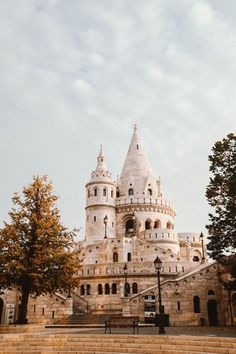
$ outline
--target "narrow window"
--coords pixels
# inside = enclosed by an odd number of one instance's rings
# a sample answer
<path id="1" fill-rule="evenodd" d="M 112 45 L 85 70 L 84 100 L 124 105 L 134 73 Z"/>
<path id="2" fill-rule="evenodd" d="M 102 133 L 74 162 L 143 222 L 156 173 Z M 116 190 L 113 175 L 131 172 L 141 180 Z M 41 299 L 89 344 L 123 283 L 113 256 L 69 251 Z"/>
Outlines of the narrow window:
<path id="1" fill-rule="evenodd" d="M 134 191 L 131 187 L 128 191 L 128 195 L 134 195 Z"/>
<path id="2" fill-rule="evenodd" d="M 87 295 L 91 295 L 91 294 L 90 291 L 91 293 L 91 288 L 90 284 L 87 284 L 86 289 L 87 291 Z"/>
<path id="3" fill-rule="evenodd" d="M 136 148 L 137 146 L 137 150 L 139 150 L 139 145 L 137 143 Z"/>
<path id="4" fill-rule="evenodd" d="M 151 229 L 151 224 L 150 220 L 146 220 L 145 223 L 145 230 Z"/>
<path id="5" fill-rule="evenodd" d="M 33 311 L 35 314 L 36 310 L 36 305 L 34 305 L 34 311 Z"/>
<path id="6" fill-rule="evenodd" d="M 90 198 L 90 190 L 88 190 L 88 198 Z"/>
<path id="7" fill-rule="evenodd" d="M 132 256 L 130 252 L 127 254 L 127 260 L 128 262 L 132 261 Z"/>
<path id="8" fill-rule="evenodd" d="M 177 301 L 177 310 L 180 310 L 181 309 L 180 305 L 180 301 Z"/>
<path id="9" fill-rule="evenodd" d="M 111 190 L 111 198 L 113 198 L 113 190 Z"/>
<path id="10" fill-rule="evenodd" d="M 113 254 L 113 262 L 118 262 L 118 254 L 119 253 L 115 252 Z"/>
<path id="11" fill-rule="evenodd" d="M 106 283 L 105 286 L 105 293 L 106 295 L 110 294 L 110 287 L 108 283 Z"/>
<path id="12" fill-rule="evenodd" d="M 97 192 L 97 188 L 95 188 L 94 191 L 94 196 L 97 196 L 98 190 Z"/>
<path id="13" fill-rule="evenodd" d="M 54 319 L 55 315 L 55 313 L 56 312 L 52 311 L 52 319 Z"/>
<path id="14" fill-rule="evenodd" d="M 132 292 L 133 294 L 137 294 L 138 292 L 138 286 L 136 282 L 132 284 Z"/>
<path id="15" fill-rule="evenodd" d="M 112 286 L 112 294 L 117 294 L 117 287 L 116 283 L 113 283 Z"/>
<path id="16" fill-rule="evenodd" d="M 96 222 L 96 216 L 94 216 L 94 222 Z"/>
<path id="17" fill-rule="evenodd" d="M 193 301 L 194 309 L 194 313 L 200 313 L 200 300 L 199 296 L 194 296 Z"/>
<path id="18" fill-rule="evenodd" d="M 103 196 L 106 196 L 106 189 L 104 187 L 103 192 Z"/>
<path id="19" fill-rule="evenodd" d="M 42 308 L 42 316 L 44 316 L 44 308 Z"/>
<path id="20" fill-rule="evenodd" d="M 102 286 L 101 284 L 98 284 L 98 295 L 102 295 L 103 291 Z"/>
<path id="21" fill-rule="evenodd" d="M 152 189 L 148 189 L 148 195 L 151 196 L 152 196 Z"/>
<path id="22" fill-rule="evenodd" d="M 81 285 L 80 288 L 80 294 L 81 296 L 85 295 L 85 290 L 84 285 Z"/>

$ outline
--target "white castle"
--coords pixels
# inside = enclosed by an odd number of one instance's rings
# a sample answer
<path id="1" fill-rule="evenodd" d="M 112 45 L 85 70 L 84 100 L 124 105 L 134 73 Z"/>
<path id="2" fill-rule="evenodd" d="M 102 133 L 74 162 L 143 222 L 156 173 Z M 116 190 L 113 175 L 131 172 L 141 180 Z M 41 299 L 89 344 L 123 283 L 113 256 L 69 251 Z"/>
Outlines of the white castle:
<path id="1" fill-rule="evenodd" d="M 66 317 L 84 312 L 84 316 L 95 315 L 119 314 L 124 316 L 135 315 L 145 322 L 151 321 L 159 310 L 158 306 L 159 298 L 157 278 L 157 272 L 154 266 L 154 261 L 158 255 L 162 263 L 160 274 L 162 301 L 170 325 L 223 325 L 232 323 L 232 311 L 229 307 L 226 293 L 219 279 L 217 263 L 208 261 L 203 236 L 195 233 L 176 233 L 174 222 L 176 214 L 170 201 L 162 195 L 160 179 L 156 178 L 151 168 L 138 133 L 136 125 L 119 181 L 114 182 L 111 173 L 108 169 L 102 147 L 97 158 L 97 166 L 86 186 L 86 224 L 84 240 L 75 245 L 74 255 L 78 262 L 78 274 L 80 285 L 69 294 L 57 293 L 53 296 L 31 297 L 28 309 L 28 318 L 30 323 L 45 323 L 56 322 Z M 0 323 L 10 323 L 16 318 L 20 299 L 16 292 L 5 292 L 0 298 Z M 233 311 L 236 317 L 236 305 Z M 236 294 L 234 298 L 236 304 Z"/>

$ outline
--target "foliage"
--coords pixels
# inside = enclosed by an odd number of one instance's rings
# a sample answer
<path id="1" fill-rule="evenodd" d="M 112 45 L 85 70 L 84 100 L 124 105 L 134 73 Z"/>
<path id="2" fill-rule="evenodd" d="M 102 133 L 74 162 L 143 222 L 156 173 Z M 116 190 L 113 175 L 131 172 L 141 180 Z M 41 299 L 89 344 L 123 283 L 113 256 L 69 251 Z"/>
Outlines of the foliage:
<path id="1" fill-rule="evenodd" d="M 67 290 L 76 285 L 76 281 L 73 275 L 76 270 L 76 265 L 75 260 L 72 255 L 72 247 L 74 232 L 68 230 L 61 224 L 59 211 L 55 205 L 58 197 L 52 194 L 53 186 L 48 180 L 47 176 L 40 177 L 36 176 L 31 184 L 24 188 L 22 195 L 15 193 L 12 199 L 14 206 L 9 213 L 11 223 L 4 222 L 4 226 L 0 231 L 0 280 L 2 288 L 11 288 L 15 287 L 19 289 L 21 293 L 21 304 L 18 322 L 23 323 L 27 322 L 26 318 L 28 299 L 30 294 L 38 295 L 45 294 L 50 294 L 59 290 Z"/>
<path id="2" fill-rule="evenodd" d="M 211 177 L 206 192 L 206 196 L 209 203 L 215 212 L 209 214 L 209 224 L 206 226 L 210 235 L 209 240 L 208 249 L 209 255 L 220 263 L 225 265 L 229 269 L 231 274 L 236 277 L 236 267 L 235 263 L 236 247 L 236 136 L 231 133 L 221 141 L 217 141 L 212 148 L 213 153 L 209 156 Z"/>

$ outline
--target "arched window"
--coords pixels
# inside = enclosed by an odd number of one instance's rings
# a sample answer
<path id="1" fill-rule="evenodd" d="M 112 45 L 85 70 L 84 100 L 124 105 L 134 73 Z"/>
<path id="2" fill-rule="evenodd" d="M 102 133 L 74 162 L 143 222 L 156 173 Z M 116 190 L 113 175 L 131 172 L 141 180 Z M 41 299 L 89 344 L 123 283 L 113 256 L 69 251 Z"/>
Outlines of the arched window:
<path id="1" fill-rule="evenodd" d="M 115 252 L 113 254 L 113 262 L 118 262 L 118 254 L 119 253 Z"/>
<path id="2" fill-rule="evenodd" d="M 84 285 L 81 285 L 80 288 L 80 294 L 81 296 L 85 295 L 85 290 Z"/>
<path id="3" fill-rule="evenodd" d="M 116 197 L 120 197 L 120 193 L 119 190 L 117 190 L 116 195 Z"/>
<path id="4" fill-rule="evenodd" d="M 105 286 L 105 293 L 106 295 L 110 294 L 110 287 L 108 283 L 106 283 Z"/>
<path id="5" fill-rule="evenodd" d="M 170 221 L 168 221 L 166 225 L 166 227 L 167 229 L 171 229 L 172 225 Z"/>
<path id="6" fill-rule="evenodd" d="M 151 221 L 150 220 L 146 220 L 145 223 L 145 230 L 151 229 Z"/>
<path id="7" fill-rule="evenodd" d="M 132 261 L 132 256 L 130 252 L 127 254 L 127 260 L 128 262 Z"/>
<path id="8" fill-rule="evenodd" d="M 132 219 L 128 219 L 130 220 L 127 220 L 126 225 L 126 231 L 133 231 L 134 227 L 134 221 Z"/>
<path id="9" fill-rule="evenodd" d="M 152 196 L 152 189 L 148 189 L 148 195 L 151 196 Z"/>
<path id="10" fill-rule="evenodd" d="M 160 220 L 156 220 L 154 224 L 154 225 L 155 230 L 156 228 L 160 228 L 161 227 L 161 223 Z"/>
<path id="11" fill-rule="evenodd" d="M 106 196 L 107 195 L 107 191 L 105 187 L 103 190 L 103 196 Z"/>
<path id="12" fill-rule="evenodd" d="M 132 292 L 133 294 L 137 294 L 138 292 L 138 286 L 136 282 L 132 284 Z"/>
<path id="13" fill-rule="evenodd" d="M 90 198 L 90 190 L 88 190 L 88 198 Z"/>
<path id="14" fill-rule="evenodd" d="M 112 189 L 111 191 L 111 198 L 113 198 L 113 193 L 114 193 Z"/>
<path id="15" fill-rule="evenodd" d="M 208 293 L 208 295 L 215 295 L 215 292 L 213 290 L 209 290 Z"/>
<path id="16" fill-rule="evenodd" d="M 98 284 L 98 295 L 102 295 L 103 293 L 102 285 L 100 284 Z"/>
<path id="17" fill-rule="evenodd" d="M 134 191 L 131 187 L 128 191 L 128 195 L 134 195 Z"/>
<path id="18" fill-rule="evenodd" d="M 117 287 L 116 283 L 113 283 L 112 286 L 112 294 L 117 294 Z"/>
<path id="19" fill-rule="evenodd" d="M 193 300 L 194 312 L 195 313 L 200 313 L 200 300 L 199 296 L 194 296 Z"/>
<path id="20" fill-rule="evenodd" d="M 91 292 L 91 288 L 90 284 L 87 284 L 86 289 L 86 291 L 87 295 L 91 295 L 90 290 Z"/>
<path id="21" fill-rule="evenodd" d="M 98 194 L 98 189 L 96 187 L 94 190 L 94 196 L 97 196 Z"/>

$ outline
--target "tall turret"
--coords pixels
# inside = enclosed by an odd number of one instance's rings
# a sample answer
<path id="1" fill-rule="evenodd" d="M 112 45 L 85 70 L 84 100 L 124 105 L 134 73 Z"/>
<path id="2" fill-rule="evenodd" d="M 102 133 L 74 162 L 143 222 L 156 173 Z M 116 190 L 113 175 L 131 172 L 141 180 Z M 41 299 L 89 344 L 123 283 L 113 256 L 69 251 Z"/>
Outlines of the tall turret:
<path id="1" fill-rule="evenodd" d="M 135 125 L 128 152 L 117 187 L 117 198 L 116 202 L 117 212 L 117 237 L 131 237 L 135 236 L 141 239 L 157 244 L 163 248 L 170 249 L 177 254 L 179 250 L 178 236 L 174 231 L 174 222 L 175 212 L 170 202 L 163 197 L 160 190 L 160 179 L 156 179 L 148 160 L 138 133 L 137 125 Z"/>
<path id="2" fill-rule="evenodd" d="M 95 171 L 92 172 L 90 181 L 86 185 L 87 194 L 86 213 L 86 242 L 91 243 L 102 240 L 105 238 L 111 238 L 115 237 L 116 224 L 115 207 L 116 185 L 112 179 L 112 176 L 106 166 L 105 158 L 102 146 L 101 146 L 99 154 L 97 158 L 97 165 Z"/>

